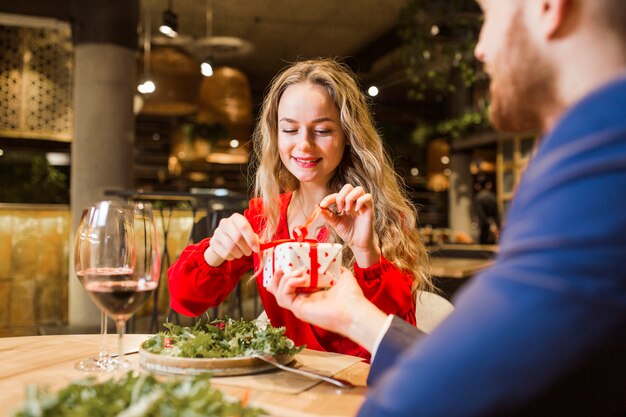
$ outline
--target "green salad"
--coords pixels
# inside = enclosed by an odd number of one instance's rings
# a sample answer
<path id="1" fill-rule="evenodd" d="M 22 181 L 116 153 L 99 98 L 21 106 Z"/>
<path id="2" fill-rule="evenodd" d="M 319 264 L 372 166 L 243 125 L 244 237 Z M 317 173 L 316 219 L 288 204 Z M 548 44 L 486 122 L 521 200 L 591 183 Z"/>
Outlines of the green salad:
<path id="1" fill-rule="evenodd" d="M 285 327 L 274 328 L 269 324 L 258 325 L 256 321 L 236 320 L 227 318 L 215 320 L 209 323 L 198 322 L 192 327 L 185 327 L 169 323 L 164 324 L 166 331 L 160 332 L 148 340 L 142 345 L 145 350 L 152 353 L 176 357 L 195 358 L 227 358 L 249 356 L 254 354 L 281 355 L 292 355 L 301 351 L 305 346 L 296 347 L 291 339 L 284 336 Z"/>
<path id="2" fill-rule="evenodd" d="M 221 391 L 211 387 L 210 378 L 205 375 L 182 379 L 172 378 L 162 382 L 149 375 L 129 372 L 120 378 L 97 383 L 93 377 L 88 379 L 72 383 L 54 395 L 47 390 L 31 386 L 27 387 L 25 403 L 22 408 L 14 413 L 13 417 L 107 417 L 111 416 L 126 417 L 168 417 L 172 416 L 193 417 L 255 417 L 267 414 L 262 410 L 248 407 L 240 401 L 231 401 L 225 398 Z"/>

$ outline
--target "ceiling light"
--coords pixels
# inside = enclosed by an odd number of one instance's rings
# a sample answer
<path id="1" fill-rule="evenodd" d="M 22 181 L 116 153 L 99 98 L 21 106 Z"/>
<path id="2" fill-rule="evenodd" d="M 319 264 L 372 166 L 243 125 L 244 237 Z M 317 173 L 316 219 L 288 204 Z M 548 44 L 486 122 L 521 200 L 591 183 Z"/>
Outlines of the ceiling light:
<path id="1" fill-rule="evenodd" d="M 239 145 L 239 141 L 235 139 L 232 139 L 229 144 L 231 148 L 237 148 Z"/>
<path id="2" fill-rule="evenodd" d="M 159 31 L 163 34 L 171 38 L 174 38 L 178 36 L 178 32 L 177 15 L 172 10 L 172 1 L 170 0 L 168 9 L 163 12 L 163 21 L 160 27 L 159 26 Z"/>
<path id="3" fill-rule="evenodd" d="M 203 76 L 208 77 L 212 76 L 213 74 L 213 70 L 212 66 L 208 60 L 207 60 L 201 64 L 201 72 Z"/>
<path id="4" fill-rule="evenodd" d="M 370 86 L 367 91 L 368 95 L 372 97 L 374 97 L 378 95 L 379 91 L 379 89 L 375 86 Z"/>
<path id="5" fill-rule="evenodd" d="M 155 92 L 156 90 L 156 86 L 153 81 L 149 80 L 147 80 L 138 85 L 137 89 L 139 93 L 144 94 L 150 94 Z"/>
<path id="6" fill-rule="evenodd" d="M 151 46 L 150 37 L 151 39 L 150 30 L 150 11 L 148 8 L 146 11 L 145 27 L 143 31 L 143 74 L 141 83 L 137 87 L 138 92 L 141 94 L 150 94 L 156 91 L 156 84 L 151 80 L 150 71 L 150 60 Z M 143 107 L 144 103 L 142 97 L 140 96 L 135 100 L 134 107 L 135 114 L 139 113 Z"/>
<path id="7" fill-rule="evenodd" d="M 70 158 L 69 154 L 61 152 L 49 152 L 45 154 L 45 156 L 47 161 L 49 165 L 54 166 L 70 166 Z"/>
<path id="8" fill-rule="evenodd" d="M 210 39 L 212 34 L 213 12 L 211 5 L 210 0 L 206 0 L 206 38 Z M 210 55 L 208 55 L 201 64 L 201 74 L 206 77 L 210 77 L 213 76 L 213 68 L 211 62 L 212 60 Z"/>

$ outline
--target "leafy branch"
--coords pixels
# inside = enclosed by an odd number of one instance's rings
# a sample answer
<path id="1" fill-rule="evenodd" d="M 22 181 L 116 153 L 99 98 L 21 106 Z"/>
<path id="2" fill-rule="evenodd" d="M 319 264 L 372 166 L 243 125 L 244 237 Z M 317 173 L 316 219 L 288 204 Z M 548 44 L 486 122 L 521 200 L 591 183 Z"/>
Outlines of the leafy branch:
<path id="1" fill-rule="evenodd" d="M 420 124 L 412 133 L 411 139 L 414 144 L 420 147 L 424 147 L 430 140 L 439 137 L 444 137 L 452 139 L 457 139 L 461 138 L 469 133 L 488 126 L 488 118 L 486 109 L 481 111 L 469 111 L 456 118 L 450 118 L 442 121 L 434 125 Z"/>
<path id="2" fill-rule="evenodd" d="M 409 93 L 409 97 L 418 100 L 423 100 L 427 90 L 434 90 L 440 93 L 453 94 L 457 91 L 457 77 L 459 77 L 463 86 L 469 88 L 477 79 L 477 64 L 473 54 L 481 23 L 481 15 L 474 0 L 451 0 L 443 1 L 421 0 L 407 0 L 407 5 L 401 12 L 399 20 L 399 37 L 403 40 L 402 61 L 409 79 L 414 87 Z"/>
<path id="3" fill-rule="evenodd" d="M 183 125 L 183 131 L 187 137 L 192 138 L 199 137 L 213 142 L 222 139 L 229 137 L 229 132 L 227 128 L 222 124 L 218 123 L 204 124 L 198 123 L 187 123 Z"/>

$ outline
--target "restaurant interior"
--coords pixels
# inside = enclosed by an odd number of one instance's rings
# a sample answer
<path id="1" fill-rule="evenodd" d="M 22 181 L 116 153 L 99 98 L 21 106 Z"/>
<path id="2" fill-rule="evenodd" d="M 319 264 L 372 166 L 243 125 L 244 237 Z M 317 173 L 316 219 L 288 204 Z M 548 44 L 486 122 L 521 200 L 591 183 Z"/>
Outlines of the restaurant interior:
<path id="1" fill-rule="evenodd" d="M 497 236 L 488 242 L 481 239 L 475 199 L 480 185 L 490 184 L 500 219 L 504 217 L 514 189 L 536 140 L 532 133 L 512 136 L 493 131 L 487 118 L 489 80 L 472 54 L 481 19 L 474 1 L 429 2 L 417 0 L 338 2 L 331 0 L 306 1 L 182 0 L 40 0 L 34 1 L 4 0 L 0 5 L 0 211 L 0 337 L 46 334 L 98 333 L 100 316 L 74 275 L 72 259 L 74 237 L 82 209 L 99 200 L 116 199 L 152 202 L 161 243 L 161 279 L 157 293 L 128 325 L 128 332 L 154 333 L 166 319 L 184 320 L 169 308 L 166 271 L 185 245 L 210 235 L 220 219 L 247 207 L 255 163 L 251 155 L 251 137 L 265 91 L 274 75 L 291 62 L 307 58 L 334 57 L 354 70 L 369 101 L 379 131 L 419 215 L 419 228 L 431 254 L 431 271 L 443 297 L 453 302 L 453 294 L 478 271 L 488 266 L 497 251 Z M 262 311 L 254 287 L 243 283 L 214 314 L 252 318 Z"/>

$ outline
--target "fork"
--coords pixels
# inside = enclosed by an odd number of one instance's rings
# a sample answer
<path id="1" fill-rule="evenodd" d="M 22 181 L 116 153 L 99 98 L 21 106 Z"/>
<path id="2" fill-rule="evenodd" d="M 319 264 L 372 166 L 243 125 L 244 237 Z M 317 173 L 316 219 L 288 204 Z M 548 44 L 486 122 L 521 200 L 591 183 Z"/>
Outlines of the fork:
<path id="1" fill-rule="evenodd" d="M 317 379 L 330 383 L 341 388 L 353 388 L 354 384 L 346 380 L 339 378 L 322 375 L 318 373 L 301 369 L 295 368 L 281 364 L 275 358 L 270 355 L 256 353 L 252 355 L 252 356 L 263 361 L 272 365 L 282 370 L 305 376 L 310 378 Z"/>

